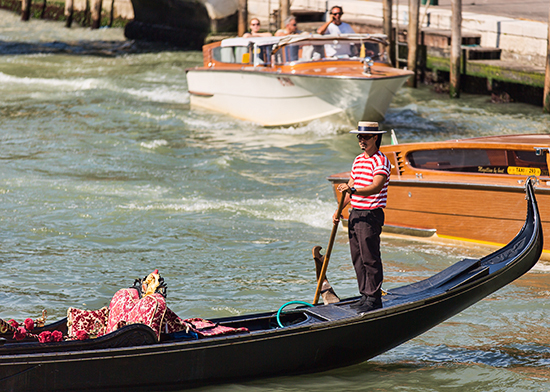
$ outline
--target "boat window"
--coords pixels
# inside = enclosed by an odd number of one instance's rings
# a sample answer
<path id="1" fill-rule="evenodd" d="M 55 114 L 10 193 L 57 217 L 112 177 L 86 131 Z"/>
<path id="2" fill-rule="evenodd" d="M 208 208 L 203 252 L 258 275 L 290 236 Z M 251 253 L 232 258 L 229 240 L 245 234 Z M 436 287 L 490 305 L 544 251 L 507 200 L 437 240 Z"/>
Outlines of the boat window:
<path id="1" fill-rule="evenodd" d="M 214 60 L 226 63 L 238 63 L 240 64 L 249 62 L 248 57 L 248 47 L 244 46 L 230 46 L 226 47 L 217 47 L 213 49 L 212 53 Z"/>
<path id="2" fill-rule="evenodd" d="M 329 44 L 326 39 L 323 44 L 316 44 L 311 41 L 304 41 L 287 45 L 280 50 L 276 52 L 275 61 L 278 64 L 293 62 L 317 61 L 326 59 L 343 58 L 358 59 L 356 58 L 370 57 L 374 60 L 387 62 L 383 45 L 376 42 L 360 41 L 350 41 L 333 39 Z"/>
<path id="3" fill-rule="evenodd" d="M 545 156 L 537 156 L 535 151 L 519 151 L 499 149 L 440 149 L 436 150 L 429 150 L 413 151 L 407 155 L 408 160 L 412 167 L 420 169 L 443 171 L 500 174 L 535 175 L 548 175 L 548 168 L 546 162 Z"/>
<path id="4" fill-rule="evenodd" d="M 260 65 L 266 65 L 270 64 L 271 60 L 272 45 L 266 45 L 262 46 L 258 46 L 254 48 L 254 64 L 255 66 Z"/>

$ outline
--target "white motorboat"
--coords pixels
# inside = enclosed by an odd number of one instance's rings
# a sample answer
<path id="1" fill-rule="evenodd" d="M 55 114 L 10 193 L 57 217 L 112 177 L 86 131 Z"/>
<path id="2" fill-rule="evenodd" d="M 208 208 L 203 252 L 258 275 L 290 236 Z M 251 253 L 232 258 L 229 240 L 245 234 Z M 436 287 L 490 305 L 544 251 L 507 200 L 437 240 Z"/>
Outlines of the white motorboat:
<path id="1" fill-rule="evenodd" d="M 275 126 L 295 124 L 336 115 L 353 124 L 363 120 L 376 121 L 382 120 L 395 94 L 413 72 L 394 68 L 390 65 L 385 51 L 386 39 L 385 35 L 355 34 L 336 36 L 303 34 L 281 37 L 230 38 L 203 46 L 204 66 L 186 70 L 191 107 L 208 109 L 267 126 Z"/>

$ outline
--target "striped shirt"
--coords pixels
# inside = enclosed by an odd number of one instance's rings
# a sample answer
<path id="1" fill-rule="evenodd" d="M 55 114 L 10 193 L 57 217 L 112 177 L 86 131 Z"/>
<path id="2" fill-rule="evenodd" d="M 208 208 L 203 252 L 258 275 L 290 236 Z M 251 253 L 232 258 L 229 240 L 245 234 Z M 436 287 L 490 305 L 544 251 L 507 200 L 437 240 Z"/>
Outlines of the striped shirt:
<path id="1" fill-rule="evenodd" d="M 358 189 L 372 184 L 375 175 L 385 175 L 386 179 L 380 193 L 368 196 L 361 196 L 354 194 L 351 199 L 351 204 L 353 208 L 362 209 L 369 209 L 382 208 L 386 207 L 387 197 L 387 192 L 391 168 L 389 160 L 381 151 L 377 151 L 372 157 L 366 157 L 364 153 L 356 157 L 352 167 L 351 177 L 354 181 L 354 187 Z"/>

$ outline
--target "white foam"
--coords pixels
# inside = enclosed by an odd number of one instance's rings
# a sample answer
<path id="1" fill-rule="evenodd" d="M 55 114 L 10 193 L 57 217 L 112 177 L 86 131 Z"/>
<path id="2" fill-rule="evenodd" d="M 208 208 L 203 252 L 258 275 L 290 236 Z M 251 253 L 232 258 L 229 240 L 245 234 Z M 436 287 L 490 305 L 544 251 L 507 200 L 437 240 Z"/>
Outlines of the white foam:
<path id="1" fill-rule="evenodd" d="M 154 140 L 150 142 L 144 142 L 140 143 L 141 147 L 149 149 L 154 149 L 159 147 L 168 145 L 168 143 L 166 140 L 160 139 L 162 140 Z"/>
<path id="2" fill-rule="evenodd" d="M 103 86 L 105 83 L 97 79 L 91 78 L 81 79 L 83 78 L 73 79 L 56 79 L 23 77 L 19 77 L 5 74 L 0 71 L 0 83 L 8 83 L 11 85 L 29 86 L 35 89 L 41 86 L 49 88 L 54 88 L 58 89 L 61 88 L 67 90 L 85 90 L 98 88 Z"/>
<path id="3" fill-rule="evenodd" d="M 182 89 L 180 92 L 177 88 L 164 86 L 163 87 L 149 88 L 144 87 L 139 89 L 121 89 L 118 91 L 140 98 L 145 98 L 148 100 L 156 102 L 173 103 L 179 103 L 184 104 L 189 103 L 189 93 L 188 93 Z"/>
<path id="4" fill-rule="evenodd" d="M 199 198 L 194 199 L 183 198 L 180 201 L 172 203 L 153 203 L 142 205 L 135 203 L 118 206 L 123 209 L 144 211 L 155 210 L 161 210 L 185 212 L 197 212 L 201 213 L 214 212 L 228 212 L 238 215 L 246 215 L 261 219 L 266 219 L 276 221 L 299 222 L 313 227 L 324 228 L 328 228 L 332 226 L 332 215 L 335 209 L 335 204 L 331 201 L 311 200 L 292 198 L 264 199 L 247 199 L 236 201 L 224 201 L 222 200 L 210 201 Z"/>

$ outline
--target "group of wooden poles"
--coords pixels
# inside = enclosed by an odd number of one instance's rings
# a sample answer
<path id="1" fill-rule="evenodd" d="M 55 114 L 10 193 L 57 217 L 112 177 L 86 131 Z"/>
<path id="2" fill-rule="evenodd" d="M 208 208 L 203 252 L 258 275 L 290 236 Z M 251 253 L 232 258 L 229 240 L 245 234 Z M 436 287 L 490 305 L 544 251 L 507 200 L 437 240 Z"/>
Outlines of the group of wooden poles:
<path id="1" fill-rule="evenodd" d="M 86 0 L 86 7 L 84 12 L 86 20 L 90 20 L 90 25 L 92 29 L 98 29 L 101 25 L 101 17 L 103 0 Z M 74 13 L 74 0 L 65 0 L 66 27 L 70 28 L 72 24 Z M 22 0 L 21 7 L 21 19 L 24 21 L 29 21 L 31 13 L 32 0 Z M 111 5 L 110 12 L 109 27 L 113 26 L 114 16 L 114 4 L 115 0 L 111 0 Z M 41 12 L 41 18 L 43 18 L 46 11 L 47 0 L 43 0 Z"/>

